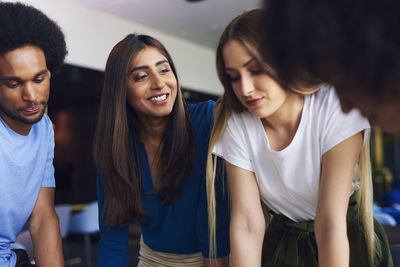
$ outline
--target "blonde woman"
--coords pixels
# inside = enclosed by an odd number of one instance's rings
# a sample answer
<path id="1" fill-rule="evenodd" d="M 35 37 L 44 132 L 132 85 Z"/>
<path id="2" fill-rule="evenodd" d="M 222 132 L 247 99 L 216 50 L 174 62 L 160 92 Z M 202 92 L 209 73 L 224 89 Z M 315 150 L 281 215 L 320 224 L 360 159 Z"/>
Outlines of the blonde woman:
<path id="1" fill-rule="evenodd" d="M 225 90 L 222 99 L 214 111 L 215 123 L 211 136 L 208 160 L 208 196 L 211 226 L 214 220 L 213 208 L 215 204 L 213 159 L 211 153 L 225 159 L 232 204 L 232 213 L 230 225 L 231 254 L 233 266 L 374 266 L 393 266 L 384 229 L 372 217 L 372 193 L 369 160 L 368 136 L 370 125 L 356 110 L 346 114 L 341 111 L 339 100 L 334 89 L 324 84 L 299 82 L 291 88 L 287 87 L 265 60 L 260 57 L 260 39 L 257 26 L 262 18 L 262 10 L 252 10 L 237 17 L 227 26 L 220 39 L 217 51 L 217 71 Z M 269 209 L 265 217 L 261 202 Z M 271 213 L 272 220 L 267 223 Z"/>

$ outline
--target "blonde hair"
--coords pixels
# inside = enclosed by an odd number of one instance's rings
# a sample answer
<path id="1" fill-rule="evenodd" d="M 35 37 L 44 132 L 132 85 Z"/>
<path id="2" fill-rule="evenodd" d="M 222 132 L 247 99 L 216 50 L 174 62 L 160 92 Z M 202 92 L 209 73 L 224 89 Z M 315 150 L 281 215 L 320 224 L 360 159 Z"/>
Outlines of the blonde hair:
<path id="1" fill-rule="evenodd" d="M 373 205 L 373 195 L 372 176 L 371 172 L 370 149 L 370 135 L 369 132 L 364 145 L 361 151 L 358 163 L 358 173 L 360 181 L 360 192 L 357 199 L 358 213 L 360 214 L 361 220 L 365 233 L 368 251 L 368 255 L 371 263 L 378 261 L 382 256 L 380 241 L 374 230 Z"/>
<path id="2" fill-rule="evenodd" d="M 217 163 L 216 156 L 212 155 L 212 150 L 216 143 L 222 136 L 224 132 L 229 118 L 231 113 L 226 101 L 222 100 L 221 103 L 217 104 L 214 109 L 214 125 L 211 132 L 207 157 L 206 172 L 206 185 L 207 193 L 208 211 L 209 233 L 209 239 L 210 245 L 209 252 L 210 258 L 215 258 L 216 246 L 216 212 L 215 208 L 216 204 L 215 193 L 215 180 L 217 168 Z"/>
<path id="3" fill-rule="evenodd" d="M 215 257 L 216 247 L 216 242 L 215 185 L 214 187 L 217 168 L 216 157 L 212 155 L 213 148 L 217 142 L 223 135 L 229 118 L 232 112 L 240 113 L 245 110 L 233 92 L 229 78 L 225 73 L 225 69 L 223 57 L 223 47 L 230 41 L 234 40 L 240 42 L 257 61 L 266 73 L 280 84 L 283 89 L 302 95 L 309 95 L 318 91 L 324 84 L 317 80 L 304 74 L 303 79 L 289 86 L 283 81 L 278 76 L 271 66 L 267 63 L 265 58 L 261 58 L 259 51 L 261 42 L 260 35 L 257 29 L 264 14 L 261 9 L 253 9 L 242 14 L 233 19 L 225 29 L 220 38 L 216 53 L 216 63 L 218 76 L 224 88 L 224 94 L 217 103 L 214 110 L 214 125 L 211 134 L 209 144 L 206 169 L 206 177 L 208 209 L 210 252 L 210 257 Z M 372 262 L 376 255 L 380 256 L 380 247 L 377 236 L 375 238 L 372 207 L 372 186 L 369 150 L 369 137 L 361 152 L 358 166 L 360 181 L 360 193 L 357 203 L 362 222 L 365 232 L 370 260 Z"/>

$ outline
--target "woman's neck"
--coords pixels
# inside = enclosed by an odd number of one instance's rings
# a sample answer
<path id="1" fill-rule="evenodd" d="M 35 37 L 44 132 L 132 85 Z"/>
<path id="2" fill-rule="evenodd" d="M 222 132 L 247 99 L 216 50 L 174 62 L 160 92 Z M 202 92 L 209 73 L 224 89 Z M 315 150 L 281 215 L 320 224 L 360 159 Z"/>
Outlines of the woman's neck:
<path id="1" fill-rule="evenodd" d="M 264 126 L 273 130 L 281 129 L 283 128 L 291 131 L 296 130 L 300 121 L 303 108 L 304 100 L 304 96 L 298 95 L 299 94 L 290 93 L 280 108 L 274 113 L 268 117 L 261 119 Z"/>
<path id="2" fill-rule="evenodd" d="M 304 104 L 304 96 L 298 95 L 299 94 L 290 93 L 285 101 L 282 105 L 275 113 L 270 116 L 266 118 L 261 119 L 263 125 L 267 135 L 271 148 L 278 151 L 283 149 L 287 147 L 291 142 L 296 133 L 300 123 Z"/>
<path id="3" fill-rule="evenodd" d="M 147 145 L 155 144 L 160 144 L 161 140 L 162 140 L 164 135 L 167 122 L 167 118 L 166 117 L 162 118 L 143 118 L 139 116 L 140 124 L 140 137 L 141 141 Z"/>
<path id="4" fill-rule="evenodd" d="M 154 187 L 157 187 L 158 183 L 159 183 L 160 169 L 159 170 L 160 157 L 163 146 L 163 140 L 168 117 L 163 118 L 149 119 L 151 118 L 138 117 L 141 123 L 140 128 L 140 137 L 142 142 L 144 143 L 148 159 L 149 165 L 150 170 Z"/>

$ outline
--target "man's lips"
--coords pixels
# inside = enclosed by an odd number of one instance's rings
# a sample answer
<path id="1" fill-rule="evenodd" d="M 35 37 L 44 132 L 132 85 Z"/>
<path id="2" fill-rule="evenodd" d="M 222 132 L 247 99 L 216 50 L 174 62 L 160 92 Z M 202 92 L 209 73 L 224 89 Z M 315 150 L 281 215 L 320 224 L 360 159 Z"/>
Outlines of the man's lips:
<path id="1" fill-rule="evenodd" d="M 36 105 L 34 106 L 25 108 L 22 110 L 26 113 L 35 113 L 40 110 L 42 105 Z"/>

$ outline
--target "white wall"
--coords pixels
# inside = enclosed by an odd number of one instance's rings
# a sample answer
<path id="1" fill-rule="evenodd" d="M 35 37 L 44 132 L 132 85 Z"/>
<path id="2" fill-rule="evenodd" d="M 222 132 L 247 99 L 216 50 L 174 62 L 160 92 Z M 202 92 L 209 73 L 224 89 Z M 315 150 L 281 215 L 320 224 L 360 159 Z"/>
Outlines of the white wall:
<path id="1" fill-rule="evenodd" d="M 128 34 L 134 32 L 146 34 L 150 35 L 158 39 L 166 46 L 172 57 L 177 68 L 180 81 L 182 86 L 194 90 L 214 94 L 220 94 L 224 91 L 217 77 L 215 65 L 215 52 L 211 49 L 183 40 L 142 25 L 133 23 L 102 12 L 91 10 L 83 6 L 63 0 L 18 0 L 21 2 L 27 3 L 41 10 L 60 25 L 66 36 L 66 40 L 69 53 L 66 59 L 67 63 L 103 71 L 109 53 L 114 45 Z"/>

